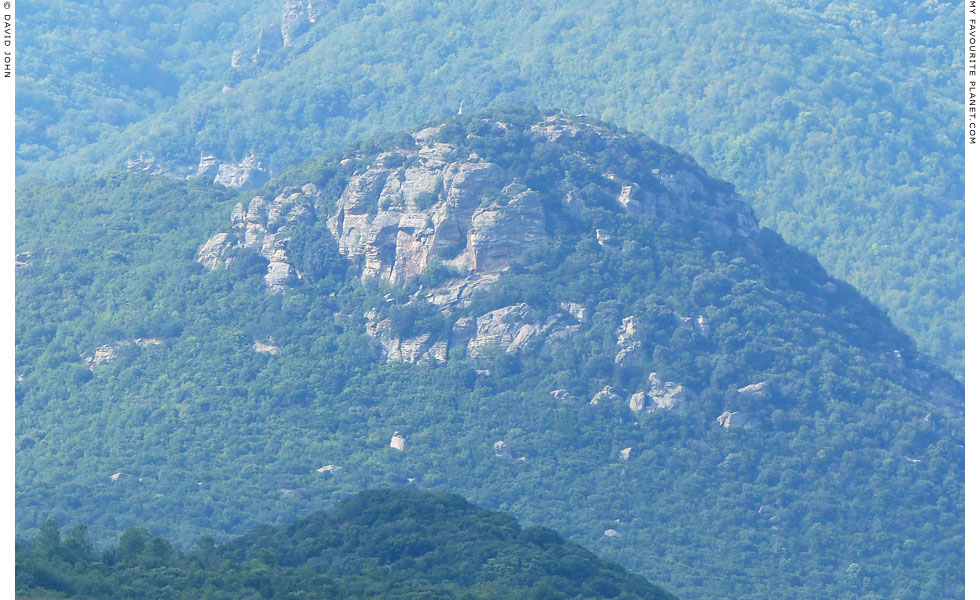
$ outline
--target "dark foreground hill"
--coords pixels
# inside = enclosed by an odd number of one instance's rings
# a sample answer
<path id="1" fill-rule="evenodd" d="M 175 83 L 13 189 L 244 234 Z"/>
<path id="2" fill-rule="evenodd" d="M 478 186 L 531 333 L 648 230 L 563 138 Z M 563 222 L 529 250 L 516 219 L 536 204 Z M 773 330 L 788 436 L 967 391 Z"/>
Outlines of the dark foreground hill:
<path id="1" fill-rule="evenodd" d="M 298 517 L 310 506 L 370 487 L 410 485 L 459 492 L 532 523 L 546 525 L 687 597 L 916 598 L 963 594 L 963 389 L 953 378 L 925 359 L 873 304 L 758 222 L 730 185 L 711 178 L 690 159 L 649 140 L 585 118 L 525 111 L 503 111 L 457 118 L 330 155 L 248 194 L 148 176 L 121 175 L 58 186 L 22 180 L 18 186 L 17 525 L 28 536 L 48 518 L 85 524 L 102 541 L 137 523 L 186 545 L 206 533 L 218 537 Z"/>
<path id="2" fill-rule="evenodd" d="M 267 526 L 217 547 L 210 538 L 202 538 L 187 555 L 175 551 L 170 543 L 138 527 L 124 532 L 115 546 L 97 553 L 78 527 L 62 540 L 54 523 L 47 524 L 29 546 L 17 547 L 17 591 L 26 598 L 64 596 L 99 600 L 141 598 L 279 599 L 320 598 L 407 600 L 465 599 L 672 600 L 676 598 L 620 567 L 562 539 L 556 532 L 540 527 L 522 528 L 511 515 L 479 509 L 459 496 L 411 490 L 381 490 L 362 493 L 330 509 L 278 528 Z"/>

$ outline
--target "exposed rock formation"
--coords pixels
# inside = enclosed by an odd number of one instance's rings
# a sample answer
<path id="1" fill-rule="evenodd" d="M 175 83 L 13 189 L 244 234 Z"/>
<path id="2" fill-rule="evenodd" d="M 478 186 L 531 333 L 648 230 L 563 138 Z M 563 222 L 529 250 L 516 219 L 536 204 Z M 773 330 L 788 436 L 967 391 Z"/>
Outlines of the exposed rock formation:
<path id="1" fill-rule="evenodd" d="M 328 473 L 333 474 L 337 472 L 343 468 L 334 464 L 329 464 L 320 467 L 315 470 L 319 473 Z"/>
<path id="2" fill-rule="evenodd" d="M 270 339 L 264 342 L 259 340 L 255 340 L 253 344 L 253 348 L 255 352 L 262 353 L 266 353 L 274 355 L 278 353 L 279 347 Z"/>
<path id="3" fill-rule="evenodd" d="M 490 349 L 512 352 L 523 348 L 538 338 L 560 338 L 577 330 L 578 324 L 568 323 L 568 316 L 554 315 L 539 323 L 533 316 L 529 307 L 525 304 L 519 304 L 498 309 L 477 317 L 475 332 L 467 343 L 467 354 L 472 357 Z"/>
<path id="4" fill-rule="evenodd" d="M 92 355 L 82 357 L 84 362 L 92 371 L 97 366 L 108 363 L 118 358 L 120 350 L 127 347 L 135 345 L 140 348 L 162 345 L 162 340 L 155 338 L 136 338 L 133 340 L 125 340 L 99 346 L 94 351 Z"/>
<path id="5" fill-rule="evenodd" d="M 643 347 L 642 342 L 633 339 L 637 331 L 635 320 L 633 316 L 628 316 L 622 320 L 621 326 L 616 331 L 619 350 L 614 360 L 615 364 L 625 367 L 638 366 L 642 363 L 643 357 Z"/>
<path id="6" fill-rule="evenodd" d="M 444 340 L 436 340 L 431 334 L 427 333 L 404 339 L 397 337 L 392 328 L 391 320 L 387 318 L 381 319 L 377 310 L 371 310 L 366 313 L 366 333 L 380 342 L 388 363 L 401 361 L 415 363 L 425 359 L 431 359 L 438 363 L 446 362 L 448 349 L 448 342 Z"/>
<path id="7" fill-rule="evenodd" d="M 561 302 L 560 307 L 567 312 L 578 321 L 584 323 L 588 321 L 591 317 L 591 311 L 584 305 L 572 302 Z"/>
<path id="8" fill-rule="evenodd" d="M 615 390 L 612 386 L 607 385 L 593 396 L 590 402 L 591 405 L 598 405 L 604 402 L 614 402 L 622 400 L 622 396 L 618 393 Z"/>
<path id="9" fill-rule="evenodd" d="M 382 318 L 377 310 L 371 310 L 366 313 L 366 333 L 379 341 L 387 361 L 402 361 L 414 363 L 428 359 L 441 363 L 446 361 L 449 349 L 463 348 L 467 356 L 472 358 L 490 351 L 516 352 L 523 349 L 536 340 L 544 339 L 546 348 L 578 330 L 578 324 L 570 322 L 571 318 L 566 315 L 552 315 L 542 322 L 535 318 L 527 305 L 521 304 L 498 309 L 476 317 L 462 317 L 454 325 L 452 335 L 447 339 L 440 339 L 429 333 L 423 333 L 413 337 L 401 338 L 394 332 L 390 318 Z"/>
<path id="10" fill-rule="evenodd" d="M 113 345 L 103 345 L 98 347 L 97 347 L 92 355 L 84 358 L 84 362 L 91 368 L 103 364 L 110 362 L 117 357 L 117 346 Z"/>
<path id="11" fill-rule="evenodd" d="M 405 438 L 396 431 L 393 435 L 390 442 L 389 447 L 399 451 L 404 451 L 406 442 Z"/>
<path id="12" fill-rule="evenodd" d="M 220 162 L 216 156 L 209 154 L 201 153 L 198 168 L 194 178 L 204 178 L 213 182 L 218 172 L 220 166 Z"/>
<path id="13" fill-rule="evenodd" d="M 622 324 L 617 330 L 618 340 L 617 338 L 617 343 L 620 348 L 624 348 L 628 346 L 636 332 L 635 320 L 633 316 L 628 316 L 622 320 Z"/>
<path id="14" fill-rule="evenodd" d="M 219 164 L 214 172 L 213 184 L 228 187 L 247 189 L 253 189 L 263 186 L 268 180 L 268 174 L 261 161 L 253 153 L 249 153 L 240 163 L 236 164 L 223 163 Z M 202 163 L 197 171 L 201 174 L 201 168 L 205 168 L 205 175 L 217 161 L 215 157 L 202 157 Z M 209 161 L 207 165 L 203 165 L 205 158 Z"/>
<path id="15" fill-rule="evenodd" d="M 493 282 L 511 261 L 528 251 L 543 247 L 547 240 L 541 195 L 506 179 L 503 170 L 493 164 L 479 160 L 449 162 L 447 158 L 454 148 L 448 144 L 430 143 L 424 131 L 416 135 L 420 147 L 406 158 L 399 155 L 397 162 L 407 162 L 407 166 L 387 166 L 394 155 L 383 155 L 365 172 L 353 177 L 338 201 L 338 210 L 329 220 L 330 227 L 338 239 L 341 252 L 359 266 L 363 280 L 384 282 L 400 285 L 421 274 L 433 263 L 440 262 L 464 272 L 463 281 L 452 281 L 443 286 L 447 291 L 431 290 L 427 296 L 436 304 L 466 303 L 474 290 Z"/>
<path id="16" fill-rule="evenodd" d="M 631 455 L 632 449 L 631 447 L 627 447 L 620 450 L 620 458 L 625 461 L 628 461 Z"/>
<path id="17" fill-rule="evenodd" d="M 550 395 L 553 399 L 557 401 L 562 402 L 569 400 L 570 396 L 567 390 L 561 389 L 551 390 Z"/>
<path id="18" fill-rule="evenodd" d="M 719 425 L 726 428 L 733 428 L 745 427 L 750 424 L 750 420 L 748 414 L 744 412 L 736 411 L 734 412 L 726 410 L 720 415 L 716 419 Z"/>
<path id="19" fill-rule="evenodd" d="M 651 400 L 653 409 L 669 409 L 674 408 L 684 401 L 689 401 L 695 399 L 695 394 L 687 388 L 679 384 L 668 381 L 662 381 L 655 372 L 649 375 L 649 381 L 651 386 L 648 393 Z"/>
<path id="20" fill-rule="evenodd" d="M 740 400 L 763 401 L 769 400 L 771 397 L 771 390 L 768 382 L 763 381 L 754 384 L 748 385 L 738 389 L 738 396 Z"/>
<path id="21" fill-rule="evenodd" d="M 683 402 L 693 400 L 696 396 L 691 390 L 677 383 L 661 380 L 656 373 L 651 373 L 649 377 L 650 389 L 642 390 L 630 396 L 629 407 L 635 413 L 677 408 Z"/>
<path id="22" fill-rule="evenodd" d="M 157 158 L 154 153 L 146 151 L 141 151 L 137 157 L 126 161 L 126 169 L 128 172 L 141 173 L 158 176 L 182 178 L 181 171 L 185 172 L 189 170 L 182 167 L 176 166 L 170 162 L 163 160 Z"/>
<path id="23" fill-rule="evenodd" d="M 698 330 L 701 334 L 703 336 L 707 338 L 711 336 L 712 328 L 708 319 L 708 318 L 703 315 L 698 316 L 696 321 Z"/>
<path id="24" fill-rule="evenodd" d="M 287 188 L 271 202 L 260 196 L 255 196 L 246 208 L 242 203 L 237 204 L 232 212 L 230 232 L 217 233 L 198 250 L 197 261 L 210 270 L 229 262 L 231 251 L 237 248 L 249 248 L 256 251 L 269 262 L 265 280 L 270 291 L 278 292 L 302 280 L 302 275 L 290 263 L 288 225 L 297 222 L 311 222 L 314 217 L 314 206 L 320 195 L 315 186 L 308 185 L 301 188 Z"/>
<path id="25" fill-rule="evenodd" d="M 513 457 L 511 449 L 507 445 L 506 443 L 499 439 L 494 445 L 494 453 L 497 458 L 508 459 L 512 459 Z"/>
<path id="26" fill-rule="evenodd" d="M 320 14 L 319 3 L 312 0 L 286 0 L 281 20 L 281 33 L 284 46 L 292 45 L 294 38 L 304 32 L 311 24 L 315 23 Z"/>
<path id="27" fill-rule="evenodd" d="M 290 240 L 282 225 L 296 219 L 325 219 L 342 255 L 349 259 L 364 282 L 400 286 L 425 280 L 414 296 L 434 304 L 444 315 L 469 307 L 475 292 L 492 287 L 513 262 L 527 253 L 544 250 L 551 241 L 543 193 L 512 177 L 506 169 L 471 150 L 462 151 L 457 141 L 440 141 L 443 125 L 416 131 L 409 143 L 382 153 L 352 174 L 336 202 L 311 192 L 286 189 L 271 204 L 261 196 L 233 211 L 231 230 L 216 234 L 199 249 L 198 261 L 212 269 L 227 262 L 232 248 L 251 248 L 270 261 L 265 279 L 270 291 L 281 291 L 300 282 L 303 276 L 290 258 Z M 472 358 L 488 350 L 514 352 L 543 339 L 546 352 L 577 332 L 592 317 L 586 305 L 567 302 L 558 314 L 542 315 L 521 304 L 499 307 L 483 314 L 466 314 L 458 319 L 447 338 L 422 331 L 405 340 L 394 332 L 382 310 L 368 311 L 366 331 L 380 342 L 386 359 L 413 362 L 429 359 L 442 363 L 453 348 L 459 348 Z M 723 238 L 757 233 L 758 228 L 748 207 L 725 191 L 707 190 L 703 174 L 691 172 L 684 165 L 652 168 L 653 181 L 642 185 L 624 179 L 615 167 L 602 175 L 619 186 L 587 199 L 567 191 L 564 202 L 570 212 L 583 216 L 592 204 L 654 218 L 713 223 L 705 228 Z M 537 143 L 553 144 L 571 161 L 581 161 L 583 169 L 599 169 L 576 144 L 588 138 L 615 151 L 628 137 L 598 125 L 553 114 L 523 132 Z M 281 29 L 263 34 L 261 47 L 291 39 L 316 10 L 299 0 L 287 0 Z M 214 183 L 231 186 L 259 185 L 262 169 L 253 155 L 237 166 L 218 164 Z M 619 349 L 614 361 L 621 366 L 641 366 L 647 352 L 635 337 L 637 325 L 627 316 L 618 331 Z M 683 395 L 677 387 L 650 391 L 649 406 L 670 407 Z M 215 169 L 216 158 L 204 155 L 197 171 L 206 177 Z M 517 125 L 487 119 L 484 126 L 508 131 Z M 596 241 L 608 246 L 610 235 L 598 228 Z M 440 275 L 418 280 L 437 267 Z M 276 207 L 284 217 L 273 218 Z M 322 207 L 332 206 L 329 216 Z M 341 166 L 354 164 L 349 158 Z"/>
<path id="28" fill-rule="evenodd" d="M 630 366 L 639 366 L 642 362 L 643 356 L 642 347 L 642 342 L 632 342 L 619 350 L 614 360 L 615 364 L 625 367 Z"/>

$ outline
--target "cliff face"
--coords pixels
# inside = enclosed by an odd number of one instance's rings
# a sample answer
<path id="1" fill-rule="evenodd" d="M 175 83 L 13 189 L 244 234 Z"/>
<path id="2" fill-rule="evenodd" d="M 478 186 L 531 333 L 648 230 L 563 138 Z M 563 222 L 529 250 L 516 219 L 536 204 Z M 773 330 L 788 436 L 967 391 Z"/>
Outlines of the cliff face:
<path id="1" fill-rule="evenodd" d="M 527 252 L 543 248 L 548 240 L 545 224 L 545 214 L 540 194 L 515 181 L 508 181 L 502 168 L 475 155 L 462 160 L 448 159 L 455 149 L 447 144 L 431 144 L 417 134 L 420 145 L 415 153 L 385 153 L 365 172 L 354 176 L 338 202 L 338 209 L 330 218 L 329 223 L 343 253 L 360 268 L 362 280 L 403 285 L 412 278 L 423 274 L 430 265 L 440 262 L 463 273 L 463 277 L 429 296 L 435 304 L 450 304 L 465 300 L 475 287 L 488 284 L 515 258 Z M 408 162 L 411 166 L 384 167 L 391 160 Z"/>
<path id="2" fill-rule="evenodd" d="M 445 124 L 412 133 L 411 142 L 381 153 L 373 161 L 352 174 L 339 198 L 325 198 L 313 183 L 286 189 L 272 200 L 259 196 L 234 208 L 230 230 L 216 234 L 199 249 L 198 261 L 210 269 L 229 261 L 229 252 L 236 248 L 252 248 L 269 262 L 266 282 L 271 293 L 303 282 L 303 272 L 290 257 L 290 224 L 325 219 L 343 255 L 350 261 L 364 283 L 417 287 L 415 297 L 436 306 L 444 314 L 469 305 L 475 292 L 490 289 L 515 259 L 550 247 L 555 221 L 573 217 L 595 229 L 597 243 L 614 251 L 618 242 L 590 220 L 589 209 L 603 207 L 637 217 L 691 223 L 723 244 L 736 237 L 749 252 L 758 252 L 753 239 L 760 231 L 751 210 L 727 188 L 719 189 L 696 166 L 671 154 L 665 164 L 652 164 L 643 185 L 629 176 L 623 166 L 629 158 L 630 137 L 585 120 L 550 114 L 529 127 L 494 119 L 483 119 L 478 125 L 525 137 L 564 169 L 577 168 L 603 184 L 588 195 L 576 190 L 535 190 L 513 174 L 513 167 L 449 139 Z M 427 358 L 441 363 L 454 345 L 472 357 L 487 348 L 515 351 L 542 337 L 555 344 L 578 329 L 585 316 L 565 311 L 535 317 L 526 306 L 514 305 L 458 319 L 450 336 L 438 337 L 425 332 L 403 340 L 375 310 L 366 312 L 366 331 L 380 342 L 388 359 L 414 362 Z M 418 279 L 438 264 L 450 276 L 428 285 Z M 598 150 L 615 158 L 602 166 L 593 159 Z M 562 199 L 548 211 L 546 195 Z"/>
<path id="3" fill-rule="evenodd" d="M 232 211 L 230 230 L 213 236 L 198 250 L 197 261 L 209 269 L 230 262 L 231 251 L 240 248 L 248 248 L 258 253 L 269 262 L 265 280 L 270 291 L 282 291 L 288 286 L 299 282 L 303 275 L 289 262 L 289 225 L 297 223 L 311 223 L 315 218 L 315 203 L 321 196 L 315 185 L 310 184 L 299 188 L 287 187 L 271 201 L 262 196 L 255 196 L 246 207 L 244 203 L 237 204 Z"/>

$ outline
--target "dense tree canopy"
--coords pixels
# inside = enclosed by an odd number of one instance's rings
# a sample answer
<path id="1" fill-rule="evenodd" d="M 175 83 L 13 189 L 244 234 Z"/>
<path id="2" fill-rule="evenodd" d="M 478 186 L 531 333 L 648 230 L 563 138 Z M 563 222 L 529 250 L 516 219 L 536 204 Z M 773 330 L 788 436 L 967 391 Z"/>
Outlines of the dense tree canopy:
<path id="1" fill-rule="evenodd" d="M 187 553 L 178 552 L 164 539 L 138 527 L 127 529 L 115 545 L 97 553 L 81 525 L 63 539 L 54 520 L 44 524 L 30 545 L 17 543 L 17 597 L 49 597 L 54 594 L 91 600 L 135 598 L 315 598 L 409 600 L 524 600 L 529 598 L 563 600 L 674 600 L 674 596 L 562 539 L 556 532 L 538 526 L 522 529 L 512 516 L 478 509 L 458 496 L 409 490 L 380 490 L 362 493 L 331 508 L 279 528 L 267 526 L 217 547 L 212 537 L 201 537 Z"/>

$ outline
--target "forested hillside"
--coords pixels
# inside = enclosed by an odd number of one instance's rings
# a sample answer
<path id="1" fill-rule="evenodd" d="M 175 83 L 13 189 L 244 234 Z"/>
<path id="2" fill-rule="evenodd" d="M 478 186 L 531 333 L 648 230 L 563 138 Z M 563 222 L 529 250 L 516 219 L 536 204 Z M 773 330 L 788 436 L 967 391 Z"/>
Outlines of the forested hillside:
<path id="1" fill-rule="evenodd" d="M 60 0 L 21 7 L 22 56 L 18 86 L 18 173 L 57 177 L 98 175 L 143 157 L 137 167 L 184 176 L 194 174 L 202 154 L 235 163 L 253 152 L 275 176 L 312 155 L 379 132 L 398 130 L 428 119 L 495 106 L 532 104 L 588 113 L 647 134 L 689 153 L 717 176 L 735 183 L 767 225 L 818 257 L 831 272 L 867 294 L 947 368 L 962 376 L 963 320 L 963 168 L 957 118 L 961 64 L 953 42 L 960 23 L 960 3 L 940 1 L 914 3 L 807 0 L 584 2 L 349 0 L 250 4 L 238 2 L 113 3 L 109 5 Z"/>
<path id="2" fill-rule="evenodd" d="M 953 598 L 963 593 L 963 390 L 853 287 L 828 275 L 816 260 L 758 223 L 730 185 L 711 177 L 688 156 L 595 120 L 524 110 L 461 116 L 329 154 L 249 192 L 139 174 L 116 174 L 63 185 L 20 179 L 17 202 L 17 515 L 19 532 L 32 538 L 47 519 L 88 525 L 92 540 L 112 540 L 128 527 L 141 526 L 186 548 L 205 533 L 221 540 L 264 523 L 283 523 L 367 487 L 413 486 L 459 493 L 532 524 L 545 525 L 687 598 Z"/>
<path id="3" fill-rule="evenodd" d="M 479 509 L 457 496 L 408 490 L 379 490 L 360 494 L 335 506 L 279 528 L 267 526 L 217 547 L 210 537 L 201 537 L 189 553 L 176 552 L 172 544 L 142 528 L 130 528 L 120 536 L 118 543 L 99 552 L 86 537 L 85 526 L 78 526 L 62 539 L 57 523 L 47 522 L 30 545 L 17 544 L 17 589 L 19 598 L 67 597 L 88 599 L 171 598 L 249 599 L 254 598 L 324 598 L 406 600 L 432 599 L 555 600 L 671 600 L 675 597 L 643 580 L 540 527 L 522 528 L 512 516 Z"/>

